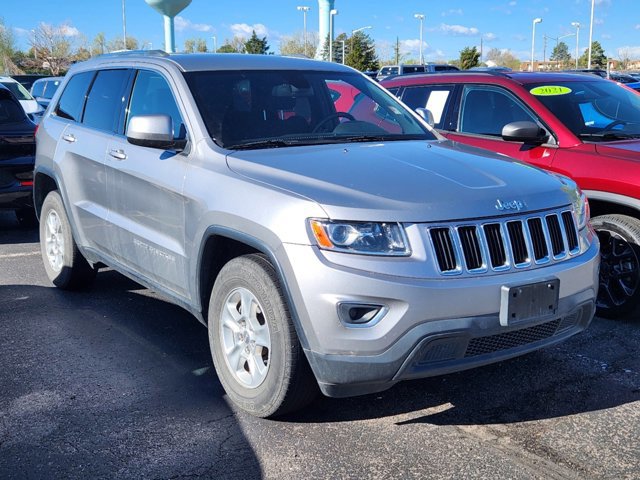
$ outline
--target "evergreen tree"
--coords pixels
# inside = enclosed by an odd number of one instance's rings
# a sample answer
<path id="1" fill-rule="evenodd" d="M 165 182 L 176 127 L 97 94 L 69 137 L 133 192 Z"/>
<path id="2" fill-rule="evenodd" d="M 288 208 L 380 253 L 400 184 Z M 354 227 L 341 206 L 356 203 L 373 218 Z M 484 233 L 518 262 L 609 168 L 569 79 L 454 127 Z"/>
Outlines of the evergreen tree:
<path id="1" fill-rule="evenodd" d="M 569 52 L 569 48 L 565 42 L 559 42 L 554 49 L 549 60 L 558 62 L 558 67 L 566 67 L 570 62 L 572 58 Z"/>
<path id="2" fill-rule="evenodd" d="M 251 54 L 268 54 L 269 46 L 266 37 L 261 38 L 263 39 L 259 39 L 255 31 L 253 29 L 251 38 L 244 43 L 246 53 Z"/>
<path id="3" fill-rule="evenodd" d="M 592 41 L 592 49 L 591 68 L 600 68 L 604 69 L 607 65 L 607 58 L 601 45 L 598 41 Z M 588 48 L 579 59 L 579 66 L 585 69 L 588 65 Z"/>
<path id="4" fill-rule="evenodd" d="M 351 36 L 347 44 L 349 48 L 345 60 L 346 64 L 361 71 L 378 70 L 380 65 L 375 49 L 375 45 L 370 36 L 361 31 L 360 31 Z"/>
<path id="5" fill-rule="evenodd" d="M 460 53 L 460 69 L 466 70 L 479 65 L 480 54 L 475 47 L 465 47 Z"/>

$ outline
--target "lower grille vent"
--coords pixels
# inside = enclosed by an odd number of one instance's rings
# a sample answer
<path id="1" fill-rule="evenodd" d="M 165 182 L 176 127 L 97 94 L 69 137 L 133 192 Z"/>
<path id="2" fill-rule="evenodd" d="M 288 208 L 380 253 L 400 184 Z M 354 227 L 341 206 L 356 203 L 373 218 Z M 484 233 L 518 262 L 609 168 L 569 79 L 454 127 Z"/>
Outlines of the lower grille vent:
<path id="1" fill-rule="evenodd" d="M 465 353 L 465 357 L 472 357 L 509 349 L 525 345 L 548 338 L 554 335 L 557 330 L 560 323 L 560 319 L 556 319 L 539 325 L 518 330 L 484 337 L 475 338 L 470 341 Z"/>

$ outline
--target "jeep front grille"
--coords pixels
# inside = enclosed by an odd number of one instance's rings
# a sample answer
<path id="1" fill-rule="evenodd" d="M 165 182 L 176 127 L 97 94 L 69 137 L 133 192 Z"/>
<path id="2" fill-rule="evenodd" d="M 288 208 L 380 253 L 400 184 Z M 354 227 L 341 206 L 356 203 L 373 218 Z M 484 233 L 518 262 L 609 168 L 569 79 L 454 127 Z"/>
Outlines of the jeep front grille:
<path id="1" fill-rule="evenodd" d="M 548 213 L 524 216 L 515 218 L 511 217 L 494 221 L 440 225 L 429 227 L 429 235 L 439 270 L 443 274 L 447 275 L 464 273 L 483 273 L 489 271 L 504 271 L 513 268 L 526 268 L 564 259 L 579 252 L 578 234 L 572 211 L 560 211 Z"/>

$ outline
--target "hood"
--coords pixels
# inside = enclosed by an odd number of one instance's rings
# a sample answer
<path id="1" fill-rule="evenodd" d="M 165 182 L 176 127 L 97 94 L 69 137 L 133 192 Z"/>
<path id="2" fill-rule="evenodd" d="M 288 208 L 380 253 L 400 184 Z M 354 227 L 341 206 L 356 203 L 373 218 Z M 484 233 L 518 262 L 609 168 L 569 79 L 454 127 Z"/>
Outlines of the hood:
<path id="1" fill-rule="evenodd" d="M 596 144 L 596 150 L 600 155 L 614 156 L 630 160 L 640 160 L 640 139 L 633 140 L 629 140 L 614 142 Z"/>
<path id="2" fill-rule="evenodd" d="M 235 172 L 260 182 L 304 196 L 320 204 L 331 218 L 341 220 L 423 222 L 485 217 L 539 210 L 567 205 L 570 201 L 558 179 L 535 168 L 486 151 L 447 141 L 426 142 L 422 141 L 400 141 L 398 142 L 343 144 L 292 147 L 235 152 L 227 156 L 228 166 Z"/>

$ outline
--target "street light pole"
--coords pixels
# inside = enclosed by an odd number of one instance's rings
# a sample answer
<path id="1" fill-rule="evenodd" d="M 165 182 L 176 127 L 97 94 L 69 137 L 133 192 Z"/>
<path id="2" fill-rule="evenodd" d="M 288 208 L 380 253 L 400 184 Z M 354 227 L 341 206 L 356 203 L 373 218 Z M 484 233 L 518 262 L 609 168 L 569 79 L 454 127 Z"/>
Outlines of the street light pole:
<path id="1" fill-rule="evenodd" d="M 217 53 L 217 38 L 214 34 L 214 36 L 212 36 L 213 44 L 213 53 Z"/>
<path id="2" fill-rule="evenodd" d="M 416 13 L 415 15 L 414 13 L 414 18 L 418 19 L 420 22 L 420 62 L 418 62 L 422 65 L 424 64 L 423 47 L 423 22 L 425 18 L 425 15 Z"/>
<path id="3" fill-rule="evenodd" d="M 573 22 L 570 24 L 576 28 L 576 43 L 575 62 L 575 66 L 576 70 L 578 69 L 579 47 L 579 33 L 581 25 L 579 22 Z"/>
<path id="4" fill-rule="evenodd" d="M 535 38 L 535 34 L 536 24 L 540 23 L 542 22 L 542 18 L 536 18 L 533 20 L 532 29 L 532 39 L 531 58 L 530 71 L 533 72 L 534 70 L 534 60 Z"/>
<path id="5" fill-rule="evenodd" d="M 333 40 L 334 20 L 334 16 L 338 14 L 338 10 L 334 9 L 330 10 L 330 19 L 329 46 L 329 62 L 333 62 Z"/>
<path id="6" fill-rule="evenodd" d="M 122 0 L 122 12 L 123 32 L 123 49 L 127 51 L 126 36 L 126 23 L 125 4 L 125 0 Z"/>
<path id="7" fill-rule="evenodd" d="M 589 39 L 588 54 L 588 63 L 587 68 L 591 70 L 592 50 L 593 27 L 594 22 L 594 18 L 595 0 L 592 0 L 591 10 L 590 25 Z"/>
<path id="8" fill-rule="evenodd" d="M 297 6 L 297 10 L 303 12 L 303 33 L 304 51 L 304 55 L 307 56 L 307 14 L 311 7 L 307 6 Z"/>

